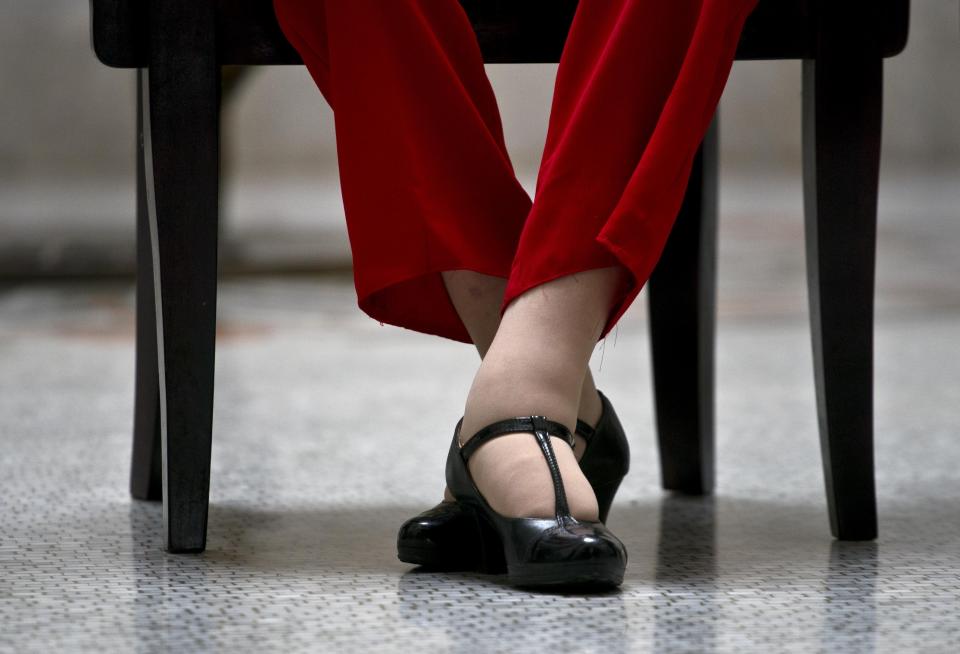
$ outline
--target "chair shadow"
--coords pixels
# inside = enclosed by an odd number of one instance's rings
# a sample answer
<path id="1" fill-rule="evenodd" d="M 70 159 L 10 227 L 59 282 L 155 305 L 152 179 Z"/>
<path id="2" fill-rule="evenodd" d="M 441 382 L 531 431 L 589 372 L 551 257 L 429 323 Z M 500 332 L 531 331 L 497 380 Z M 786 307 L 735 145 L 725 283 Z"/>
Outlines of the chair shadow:
<path id="1" fill-rule="evenodd" d="M 195 559 L 198 564 L 219 568 L 226 567 L 257 572 L 294 570 L 306 574 L 336 571 L 393 574 L 401 574 L 407 566 L 397 560 L 395 545 L 396 530 L 405 518 L 423 509 L 399 506 L 375 506 L 351 508 L 332 508 L 320 506 L 304 506 L 264 509 L 238 504 L 212 503 L 209 510 L 207 548 L 200 555 L 172 555 L 162 552 L 162 513 L 159 503 L 134 501 L 130 511 L 132 530 L 145 555 Z"/>
<path id="2" fill-rule="evenodd" d="M 645 610 L 652 612 L 653 629 L 650 648 L 655 652 L 676 651 L 679 643 L 687 651 L 710 652 L 718 648 L 718 626 L 728 632 L 733 615 L 724 622 L 723 615 L 731 609 L 730 590 L 743 589 L 759 597 L 797 588 L 811 578 L 819 579 L 819 596 L 815 602 L 823 612 L 819 637 L 825 651 L 875 652 L 877 578 L 880 570 L 877 542 L 846 542 L 832 539 L 824 506 L 742 498 L 693 497 L 667 493 L 659 503 L 657 536 L 640 553 L 652 555 L 645 579 L 642 572 L 629 580 L 660 591 L 649 595 Z M 617 519 L 624 527 L 613 527 L 627 541 L 644 539 L 637 518 L 650 515 L 649 507 L 635 507 L 633 513 L 624 510 Z"/>
<path id="3" fill-rule="evenodd" d="M 881 571 L 878 542 L 838 542 L 830 536 L 824 506 L 737 497 L 694 497 L 666 494 L 658 498 L 615 505 L 609 525 L 626 543 L 631 559 L 623 589 L 596 597 L 521 593 L 507 586 L 502 576 L 433 573 L 410 567 L 396 559 L 395 536 L 401 521 L 419 510 L 415 506 L 376 506 L 340 509 L 306 506 L 264 510 L 241 504 L 212 504 L 207 552 L 195 557 L 170 556 L 161 551 L 161 510 L 157 503 L 134 502 L 129 510 L 136 555 L 149 575 L 187 572 L 191 583 L 201 583 L 204 573 L 229 569 L 252 573 L 317 575 L 383 575 L 387 592 L 394 577 L 400 619 L 445 632 L 455 651 L 473 649 L 488 636 L 489 622 L 467 620 L 464 616 L 495 614 L 498 645 L 532 646 L 530 624 L 538 624 L 537 634 L 550 633 L 550 646 L 577 644 L 579 636 L 594 638 L 608 652 L 630 651 L 643 630 L 636 625 L 653 622 L 644 635 L 653 651 L 675 650 L 678 642 L 694 651 L 710 652 L 717 648 L 717 630 L 732 588 L 775 593 L 812 579 L 823 612 L 819 638 L 827 650 L 842 642 L 848 651 L 873 652 L 875 648 L 877 578 Z M 917 519 L 918 508 L 901 507 L 892 520 Z M 946 509 L 926 506 L 934 515 Z"/>

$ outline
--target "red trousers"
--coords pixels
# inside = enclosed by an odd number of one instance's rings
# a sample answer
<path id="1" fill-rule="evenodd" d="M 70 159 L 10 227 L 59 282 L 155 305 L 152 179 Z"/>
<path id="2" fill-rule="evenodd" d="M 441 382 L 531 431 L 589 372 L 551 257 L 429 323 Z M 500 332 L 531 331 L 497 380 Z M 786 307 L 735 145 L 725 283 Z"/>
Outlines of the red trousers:
<path id="1" fill-rule="evenodd" d="M 580 0 L 560 61 L 545 145 L 533 203 L 516 179 L 505 145 L 499 113 L 472 26 L 457 0 L 273 0 L 279 23 L 333 109 L 341 184 L 360 309 L 381 322 L 465 342 L 471 340 L 446 291 L 440 271 L 464 269 L 508 279 L 501 313 L 516 296 L 539 284 L 579 271 L 621 265 L 628 270 L 600 338 L 605 336 L 636 297 L 658 261 L 683 199 L 694 156 L 713 116 L 728 75 L 744 21 L 758 0 Z"/>

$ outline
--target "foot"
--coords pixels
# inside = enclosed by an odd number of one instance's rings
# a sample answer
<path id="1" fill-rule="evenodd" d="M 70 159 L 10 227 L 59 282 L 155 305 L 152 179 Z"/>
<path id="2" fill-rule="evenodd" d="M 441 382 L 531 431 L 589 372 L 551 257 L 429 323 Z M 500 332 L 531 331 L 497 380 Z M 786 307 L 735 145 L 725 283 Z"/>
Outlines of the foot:
<path id="1" fill-rule="evenodd" d="M 582 271 L 533 286 L 512 299 L 504 312 L 493 340 L 482 361 L 469 392 L 460 433 L 464 443 L 489 423 L 518 416 L 540 415 L 561 424 L 574 433 L 590 357 L 609 318 L 617 294 L 628 278 L 628 271 L 620 265 Z M 545 459 L 535 438 L 530 433 L 516 433 L 492 439 L 478 448 L 467 463 L 471 478 L 492 509 L 503 516 L 514 518 L 555 516 L 556 507 L 554 485 Z M 560 438 L 552 438 L 556 462 L 565 487 L 571 516 L 585 521 L 598 519 L 597 499 L 570 445 Z M 589 398 L 587 402 L 596 408 L 600 397 Z"/>
<path id="2" fill-rule="evenodd" d="M 504 435 L 486 443 L 470 458 L 468 467 L 475 484 L 492 508 L 503 516 L 549 518 L 555 515 L 555 496 L 553 484 L 543 453 L 530 432 Z M 545 372 L 528 366 L 528 371 L 514 370 L 506 373 L 488 356 L 478 373 L 470 392 L 461 432 L 463 441 L 467 442 L 475 433 L 488 424 L 506 418 L 525 415 L 542 415 L 564 425 L 573 433 L 576 423 L 576 398 L 546 382 Z M 598 519 L 598 506 L 593 490 L 580 468 L 574 451 L 565 440 L 555 437 L 551 439 L 572 515 L 578 519 L 591 521 Z"/>
<path id="3" fill-rule="evenodd" d="M 507 279 L 483 274 L 468 270 L 450 270 L 442 273 L 444 283 L 450 298 L 477 348 L 482 360 L 490 347 L 500 324 L 500 305 L 506 289 Z M 580 394 L 576 417 L 594 428 L 602 414 L 602 403 L 598 394 L 589 368 L 587 368 L 580 385 Z M 578 462 L 585 451 L 586 441 L 572 429 L 575 441 L 574 456 Z M 449 489 L 444 488 L 444 502 L 455 501 Z M 591 271 L 582 275 L 594 278 L 610 273 Z M 536 292 L 542 296 L 543 287 Z M 464 433 L 465 437 L 472 435 Z"/>
<path id="4" fill-rule="evenodd" d="M 606 324 L 617 290 L 625 279 L 625 268 L 616 266 L 580 272 L 534 286 L 513 299 L 505 310 L 494 340 L 482 361 L 467 398 L 460 434 L 465 442 L 486 425 L 503 419 L 526 415 L 541 415 L 574 431 L 589 359 Z M 503 516 L 549 518 L 556 514 L 555 490 L 546 460 L 535 438 L 527 432 L 498 437 L 485 443 L 469 458 L 468 467 L 473 481 L 492 509 Z M 599 519 L 595 493 L 579 466 L 573 449 L 563 439 L 554 437 L 552 443 L 572 517 L 589 521 Z"/>
<path id="5" fill-rule="evenodd" d="M 587 424 L 592 428 L 596 428 L 602 413 L 602 402 L 591 378 L 589 380 L 589 392 L 582 393 L 577 419 Z M 583 456 L 587 442 L 578 432 L 574 432 L 574 439 L 575 443 L 574 452 L 575 457 L 578 463 Z M 443 493 L 443 502 L 453 502 L 457 501 L 445 485 Z M 586 377 L 590 378 L 589 370 Z"/>

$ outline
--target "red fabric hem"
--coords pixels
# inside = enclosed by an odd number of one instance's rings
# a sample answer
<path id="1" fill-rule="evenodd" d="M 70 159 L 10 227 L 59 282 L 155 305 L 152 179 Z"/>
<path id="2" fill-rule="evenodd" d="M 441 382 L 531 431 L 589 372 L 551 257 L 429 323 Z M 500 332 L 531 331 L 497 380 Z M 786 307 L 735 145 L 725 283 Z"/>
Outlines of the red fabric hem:
<path id="1" fill-rule="evenodd" d="M 650 264 L 645 261 L 640 264 L 633 262 L 626 249 L 620 247 L 602 235 L 598 235 L 594 240 L 603 246 L 610 255 L 609 260 L 589 267 L 554 271 L 543 277 L 524 282 L 511 281 L 508 285 L 500 310 L 501 318 L 511 302 L 524 293 L 538 286 L 563 277 L 581 272 L 613 266 L 620 266 L 624 273 L 610 308 L 606 322 L 598 340 L 605 338 L 638 296 L 650 275 L 656 262 Z"/>
<path id="2" fill-rule="evenodd" d="M 473 345 L 473 341 L 459 316 L 447 291 L 441 273 L 450 270 L 467 270 L 504 279 L 508 279 L 508 272 L 490 269 L 489 262 L 477 263 L 448 261 L 411 274 L 380 283 L 376 289 L 358 296 L 358 308 L 378 322 Z"/>

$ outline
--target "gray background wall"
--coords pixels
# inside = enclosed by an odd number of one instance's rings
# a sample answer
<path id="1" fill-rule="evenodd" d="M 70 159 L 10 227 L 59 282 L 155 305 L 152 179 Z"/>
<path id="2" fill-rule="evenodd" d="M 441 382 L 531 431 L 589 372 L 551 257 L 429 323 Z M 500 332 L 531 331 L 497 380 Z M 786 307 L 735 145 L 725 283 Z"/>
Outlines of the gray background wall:
<path id="1" fill-rule="evenodd" d="M 49 240 L 54 232 L 63 238 L 106 233 L 115 225 L 129 242 L 134 143 L 133 72 L 106 68 L 96 61 L 90 49 L 88 4 L 74 0 L 0 0 L 0 81 L 3 91 L 0 119 L 0 242 Z M 257 69 L 226 111 L 223 135 L 226 170 L 225 217 L 239 225 L 236 240 L 285 229 L 306 231 L 312 223 L 333 227 L 340 220 L 331 114 L 303 67 Z M 914 0 L 910 42 L 904 55 L 887 62 L 884 146 L 884 167 L 957 167 L 960 163 L 960 38 L 957 1 Z M 800 64 L 796 62 L 737 62 L 722 102 L 723 163 L 736 170 L 792 173 L 800 163 Z M 542 149 L 555 65 L 517 66 L 487 66 L 502 109 L 509 147 L 526 182 L 531 181 Z M 345 240 L 337 226 L 326 247 L 342 253 Z"/>

